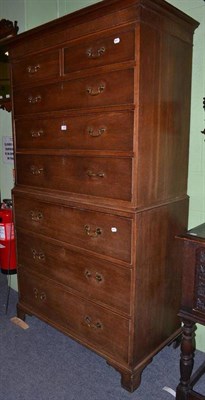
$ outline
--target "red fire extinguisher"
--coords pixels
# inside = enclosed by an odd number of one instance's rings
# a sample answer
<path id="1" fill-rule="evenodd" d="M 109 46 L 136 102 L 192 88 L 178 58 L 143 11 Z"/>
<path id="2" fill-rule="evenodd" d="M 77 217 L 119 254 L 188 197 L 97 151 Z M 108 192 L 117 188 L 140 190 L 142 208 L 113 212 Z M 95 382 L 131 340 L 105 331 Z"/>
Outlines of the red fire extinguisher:
<path id="1" fill-rule="evenodd" d="M 0 209 L 0 268 L 2 273 L 10 275 L 16 273 L 16 261 L 15 240 L 14 233 L 13 214 L 11 206 L 11 202 L 4 200 Z"/>

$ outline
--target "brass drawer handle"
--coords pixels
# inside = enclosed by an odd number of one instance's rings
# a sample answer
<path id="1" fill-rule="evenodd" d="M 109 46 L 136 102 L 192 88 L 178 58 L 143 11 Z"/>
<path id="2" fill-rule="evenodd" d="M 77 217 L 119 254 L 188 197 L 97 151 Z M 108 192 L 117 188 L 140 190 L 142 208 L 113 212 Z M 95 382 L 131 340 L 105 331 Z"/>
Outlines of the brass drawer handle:
<path id="1" fill-rule="evenodd" d="M 40 211 L 36 210 L 32 210 L 31 209 L 30 214 L 32 221 L 38 222 L 43 219 L 43 213 Z"/>
<path id="2" fill-rule="evenodd" d="M 103 328 L 103 324 L 99 321 L 98 321 L 94 323 L 92 322 L 92 318 L 88 316 L 85 316 L 84 320 L 87 326 L 92 329 L 101 329 Z"/>
<path id="3" fill-rule="evenodd" d="M 96 272 L 95 277 L 96 281 L 100 283 L 101 282 L 103 281 L 103 276 L 99 273 Z"/>
<path id="4" fill-rule="evenodd" d="M 44 292 L 43 291 L 40 295 L 40 299 L 41 301 L 45 301 L 47 297 L 46 298 L 46 293 Z"/>
<path id="5" fill-rule="evenodd" d="M 28 97 L 28 101 L 31 105 L 32 104 L 40 103 L 42 98 L 41 99 L 41 95 L 36 95 L 38 96 L 30 96 Z"/>
<path id="6" fill-rule="evenodd" d="M 39 289 L 35 288 L 33 289 L 34 295 L 35 296 L 33 297 L 38 298 L 38 290 Z"/>
<path id="7" fill-rule="evenodd" d="M 33 259 L 39 261 L 45 261 L 45 255 L 42 251 L 38 252 L 34 249 L 32 251 Z"/>
<path id="8" fill-rule="evenodd" d="M 105 84 L 100 84 L 97 88 L 89 87 L 86 88 L 86 92 L 91 96 L 96 96 L 102 94 L 105 89 Z"/>
<path id="9" fill-rule="evenodd" d="M 27 68 L 27 72 L 30 74 L 34 74 L 38 72 L 40 68 L 40 65 L 38 64 L 36 65 L 29 65 Z"/>
<path id="10" fill-rule="evenodd" d="M 39 131 L 31 130 L 30 132 L 32 137 L 35 138 L 37 138 L 43 135 L 44 131 L 43 133 L 43 130 L 37 130 Z"/>
<path id="11" fill-rule="evenodd" d="M 98 137 L 102 135 L 104 132 L 105 134 L 106 128 L 107 127 L 102 127 L 98 129 L 96 129 L 96 130 L 91 127 L 88 127 L 87 130 L 88 134 L 92 137 Z"/>
<path id="12" fill-rule="evenodd" d="M 87 175 L 88 177 L 97 178 L 103 178 L 105 177 L 105 173 L 103 172 L 94 173 L 93 171 L 89 170 L 87 171 Z"/>
<path id="13" fill-rule="evenodd" d="M 91 278 L 92 275 L 90 271 L 86 270 L 85 273 L 84 273 L 86 278 Z"/>
<path id="14" fill-rule="evenodd" d="M 86 224 L 84 227 L 86 234 L 90 237 L 96 237 L 102 234 L 102 229 L 98 227 L 95 231 L 91 231 L 91 230 L 90 226 Z"/>
<path id="15" fill-rule="evenodd" d="M 46 299 L 46 293 L 44 292 L 39 293 L 39 290 L 36 288 L 33 289 L 34 297 L 37 299 L 41 298 L 40 299 L 41 301 L 45 301 Z"/>
<path id="16" fill-rule="evenodd" d="M 95 277 L 94 279 L 99 283 L 103 281 L 103 275 L 97 272 L 96 271 Z M 92 277 L 92 273 L 88 270 L 86 270 L 84 274 L 87 279 L 91 279 Z"/>
<path id="17" fill-rule="evenodd" d="M 86 53 L 88 58 L 96 59 L 100 57 L 105 54 L 105 50 L 106 50 L 104 46 L 101 47 L 95 51 L 96 50 L 91 49 L 93 48 L 88 49 Z"/>
<path id="18" fill-rule="evenodd" d="M 30 172 L 34 175 L 39 175 L 43 173 L 44 172 L 44 168 L 39 168 L 34 165 L 33 164 L 30 168 Z"/>

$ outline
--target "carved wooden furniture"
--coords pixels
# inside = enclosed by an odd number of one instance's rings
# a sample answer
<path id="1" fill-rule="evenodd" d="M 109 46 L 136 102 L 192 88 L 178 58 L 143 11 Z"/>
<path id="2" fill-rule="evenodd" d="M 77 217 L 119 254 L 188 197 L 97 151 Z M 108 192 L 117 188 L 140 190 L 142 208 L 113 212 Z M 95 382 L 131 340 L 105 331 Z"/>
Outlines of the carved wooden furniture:
<path id="1" fill-rule="evenodd" d="M 188 203 L 187 192 L 187 177 L 192 49 L 193 32 L 198 23 L 161 0 L 106 0 L 22 34 L 9 42 L 12 74 L 16 160 L 16 184 L 13 192 L 17 238 L 19 295 L 18 316 L 24 318 L 26 314 L 33 314 L 98 353 L 121 373 L 123 387 L 132 392 L 139 384 L 142 371 L 160 349 L 177 337 L 181 331 L 178 313 L 181 293 L 181 271 L 176 262 L 175 234 L 186 229 Z"/>
<path id="2" fill-rule="evenodd" d="M 14 24 L 12 21 L 4 19 L 1 19 L 0 22 L 0 41 L 4 40 L 6 38 L 14 36 L 17 34 L 19 29 L 17 25 L 17 21 L 14 21 Z"/>
<path id="3" fill-rule="evenodd" d="M 5 54 L 6 50 L 6 49 L 3 44 L 3 42 L 6 38 L 11 37 L 17 34 L 18 30 L 17 21 L 13 22 L 15 23 L 5 19 L 1 19 L 3 20 L 0 20 L 0 109 L 5 109 L 3 110 L 11 111 L 10 88 L 10 79 L 9 66 L 8 55 Z"/>
<path id="4" fill-rule="evenodd" d="M 181 250 L 179 253 L 179 257 L 183 266 L 182 300 L 179 315 L 183 323 L 183 332 L 181 348 L 181 357 L 180 364 L 181 376 L 180 383 L 177 388 L 176 400 L 205 400 L 205 395 L 196 392 L 193 388 L 196 383 L 205 372 L 205 362 L 200 367 L 192 376 L 192 372 L 194 364 L 195 342 L 195 323 L 205 325 L 205 223 L 189 231 L 178 238 L 181 242 Z"/>

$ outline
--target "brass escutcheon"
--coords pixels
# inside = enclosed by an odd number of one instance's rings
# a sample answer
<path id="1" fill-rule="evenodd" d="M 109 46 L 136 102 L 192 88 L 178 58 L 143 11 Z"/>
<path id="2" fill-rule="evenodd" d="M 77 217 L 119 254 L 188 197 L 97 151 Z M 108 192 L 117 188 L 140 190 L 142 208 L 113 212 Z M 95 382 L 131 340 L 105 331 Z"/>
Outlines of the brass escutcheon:
<path id="1" fill-rule="evenodd" d="M 103 46 L 98 49 L 96 51 L 91 48 L 88 49 L 86 53 L 88 58 L 90 58 L 95 59 L 100 57 L 105 54 L 105 50 L 106 50 L 104 46 Z"/>
<path id="2" fill-rule="evenodd" d="M 36 222 L 38 222 L 43 219 L 43 213 L 41 211 L 35 210 L 31 210 L 30 213 L 31 219 Z"/>
<path id="3" fill-rule="evenodd" d="M 34 165 L 33 164 L 30 168 L 30 172 L 34 175 L 39 175 L 44 172 L 44 168 L 40 168 Z"/>
<path id="4" fill-rule="evenodd" d="M 30 65 L 26 68 L 28 73 L 30 74 L 34 74 L 37 73 L 40 68 L 40 65 L 38 64 L 36 65 Z"/>
<path id="5" fill-rule="evenodd" d="M 35 104 L 41 102 L 41 95 L 36 95 L 38 96 L 29 96 L 28 98 L 28 102 L 31 104 Z"/>
<path id="6" fill-rule="evenodd" d="M 103 172 L 94 172 L 90 170 L 87 171 L 87 176 L 93 178 L 103 178 L 105 177 L 105 173 Z"/>
<path id="7" fill-rule="evenodd" d="M 45 259 L 45 255 L 42 251 L 38 252 L 34 249 L 32 249 L 32 251 L 33 259 L 39 261 L 44 261 Z"/>
<path id="8" fill-rule="evenodd" d="M 90 226 L 86 224 L 84 227 L 84 229 L 86 233 L 89 237 L 96 237 L 102 234 L 102 229 L 98 227 L 94 230 L 92 232 Z"/>
<path id="9" fill-rule="evenodd" d="M 32 138 L 37 138 L 43 135 L 44 131 L 43 133 L 43 130 L 39 129 L 41 130 L 34 131 L 36 130 L 31 130 L 31 133 L 30 131 Z"/>
<path id="10" fill-rule="evenodd" d="M 86 91 L 89 95 L 94 96 L 100 95 L 105 89 L 105 84 L 103 83 L 101 83 L 97 88 L 89 87 L 86 88 Z"/>
<path id="11" fill-rule="evenodd" d="M 106 130 L 106 127 L 101 127 L 98 129 L 93 129 L 93 127 L 89 127 L 88 126 L 87 131 L 89 135 L 89 136 L 93 137 L 97 137 L 101 136 Z"/>

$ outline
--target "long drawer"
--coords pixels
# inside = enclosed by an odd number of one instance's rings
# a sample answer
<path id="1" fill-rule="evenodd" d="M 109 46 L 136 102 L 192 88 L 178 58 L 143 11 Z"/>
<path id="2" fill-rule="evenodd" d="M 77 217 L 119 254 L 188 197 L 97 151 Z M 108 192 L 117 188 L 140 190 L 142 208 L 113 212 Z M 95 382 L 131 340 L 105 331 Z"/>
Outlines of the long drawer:
<path id="1" fill-rule="evenodd" d="M 20 148 L 29 148 L 44 149 L 49 148 L 101 150 L 112 150 L 129 151 L 133 149 L 133 112 L 109 112 L 107 113 L 98 113 L 87 115 L 53 118 L 52 116 L 44 119 L 40 118 L 18 119 L 15 121 L 16 141 L 17 150 Z"/>
<path id="2" fill-rule="evenodd" d="M 119 28 L 106 34 L 91 35 L 88 40 L 84 38 L 76 43 L 71 43 L 64 48 L 64 73 L 66 74 L 71 72 L 93 67 L 96 67 L 129 60 L 134 60 L 135 44 L 135 33 L 134 29 L 130 30 L 124 30 Z"/>
<path id="3" fill-rule="evenodd" d="M 129 320 L 111 312 L 97 305 L 93 304 L 70 293 L 53 283 L 47 279 L 39 278 L 20 268 L 18 277 L 19 285 L 20 303 L 29 308 L 29 311 L 44 319 L 65 332 L 69 333 L 81 341 L 106 355 L 114 356 L 116 360 L 127 361 L 128 357 L 128 349 L 127 338 L 129 334 Z M 117 338 L 112 334 L 116 330 L 116 326 L 119 327 Z"/>
<path id="4" fill-rule="evenodd" d="M 62 245 L 53 244 L 49 239 L 43 239 L 35 235 L 28 234 L 17 229 L 18 268 L 24 267 L 28 272 L 33 271 L 43 275 L 48 278 L 67 286 L 77 291 L 86 298 L 89 298 L 103 304 L 110 306 L 115 309 L 128 314 L 130 313 L 130 304 L 131 272 L 129 268 L 116 266 L 117 265 L 93 257 L 89 257 L 71 250 Z"/>
<path id="5" fill-rule="evenodd" d="M 16 158 L 17 172 L 17 184 L 57 190 L 76 193 L 123 200 L 130 201 L 131 197 L 132 167 L 132 158 L 102 157 L 89 157 L 53 156 L 48 155 L 18 154 Z"/>
<path id="6" fill-rule="evenodd" d="M 40 233 L 44 235 L 67 243 L 71 245 L 113 258 L 114 259 L 123 261 L 127 263 L 131 262 L 132 225 L 132 219 L 100 212 L 79 209 L 61 205 L 48 203 L 31 198 L 24 198 L 16 194 L 14 198 L 15 212 L 15 219 L 16 227 L 28 230 L 36 233 Z"/>
<path id="7" fill-rule="evenodd" d="M 22 89 L 14 91 L 14 115 L 20 115 L 29 114 L 55 110 L 78 109 L 88 107 L 107 106 L 123 104 L 133 104 L 133 84 L 134 82 L 133 69 L 117 71 L 104 74 L 101 74 L 84 78 L 61 82 L 53 84 Z"/>

